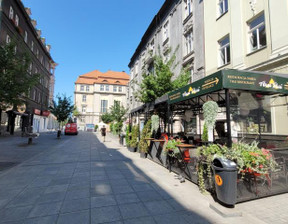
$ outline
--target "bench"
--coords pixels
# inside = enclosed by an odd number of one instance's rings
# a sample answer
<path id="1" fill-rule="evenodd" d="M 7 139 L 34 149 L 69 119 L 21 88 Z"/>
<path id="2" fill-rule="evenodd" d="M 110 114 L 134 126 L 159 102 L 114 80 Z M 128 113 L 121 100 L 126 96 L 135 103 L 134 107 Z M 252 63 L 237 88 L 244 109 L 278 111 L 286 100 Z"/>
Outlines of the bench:
<path id="1" fill-rule="evenodd" d="M 27 137 L 28 139 L 28 144 L 31 144 L 32 143 L 32 139 L 35 138 L 37 138 L 41 135 L 38 133 L 34 133 L 33 134 L 32 129 L 31 127 L 29 132 L 29 128 L 27 126 L 25 129 L 24 127 L 24 132 L 22 133 L 22 137 Z"/>

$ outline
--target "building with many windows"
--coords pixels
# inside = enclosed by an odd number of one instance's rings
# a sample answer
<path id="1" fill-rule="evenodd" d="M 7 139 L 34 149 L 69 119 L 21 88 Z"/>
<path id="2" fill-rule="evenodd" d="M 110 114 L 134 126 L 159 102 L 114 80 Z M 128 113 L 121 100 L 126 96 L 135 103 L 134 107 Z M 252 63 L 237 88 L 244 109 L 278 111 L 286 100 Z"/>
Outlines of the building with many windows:
<path id="1" fill-rule="evenodd" d="M 32 123 L 34 131 L 38 132 L 45 131 L 53 128 L 53 117 L 50 115 L 49 108 L 52 104 L 54 91 L 55 73 L 55 68 L 57 65 L 52 58 L 50 54 L 51 45 L 46 44 L 45 38 L 41 36 L 41 30 L 37 29 L 37 21 L 31 18 L 31 9 L 24 6 L 21 0 L 2 0 L 0 3 L 0 11 L 1 15 L 0 20 L 0 42 L 2 45 L 7 44 L 13 41 L 17 44 L 15 51 L 28 52 L 32 60 L 29 69 L 29 73 L 32 75 L 37 73 L 42 75 L 38 84 L 30 90 L 30 95 L 25 97 L 26 105 L 26 113 L 32 114 Z M 18 115 L 16 121 L 17 122 L 16 126 L 20 124 L 20 118 Z M 3 117 L 2 123 L 5 123 L 5 112 Z"/>
<path id="2" fill-rule="evenodd" d="M 81 114 L 78 118 L 78 125 L 81 129 L 85 129 L 86 125 L 92 124 L 96 125 L 101 121 L 100 116 L 104 113 L 108 112 L 110 107 L 116 102 L 119 102 L 121 105 L 126 106 L 126 97 L 127 87 L 129 80 L 130 76 L 124 72 L 107 71 L 105 74 L 97 70 L 91 72 L 86 74 L 80 75 L 75 83 L 74 101 L 78 111 Z"/>
<path id="3" fill-rule="evenodd" d="M 191 82 L 192 82 L 204 77 L 204 49 L 203 36 L 204 32 L 203 23 L 203 1 L 183 0 L 166 0 L 161 8 L 150 24 L 143 36 L 130 61 L 129 65 L 131 77 L 127 99 L 128 105 L 131 110 L 143 104 L 135 99 L 135 93 L 139 88 L 139 83 L 141 82 L 143 73 L 147 71 L 152 74 L 154 70 L 153 60 L 153 56 L 160 55 L 165 61 L 169 60 L 173 53 L 176 53 L 175 66 L 172 66 L 172 72 L 177 76 L 184 67 L 190 70 L 191 74 Z"/>

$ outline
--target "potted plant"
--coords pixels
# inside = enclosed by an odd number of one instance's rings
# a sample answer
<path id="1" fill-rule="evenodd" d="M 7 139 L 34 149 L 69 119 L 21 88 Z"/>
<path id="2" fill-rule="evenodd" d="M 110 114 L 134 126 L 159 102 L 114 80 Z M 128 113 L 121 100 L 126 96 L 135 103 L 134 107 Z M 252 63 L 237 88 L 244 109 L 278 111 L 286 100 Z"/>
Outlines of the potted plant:
<path id="1" fill-rule="evenodd" d="M 147 139 L 151 138 L 151 120 L 148 120 L 143 129 L 141 135 L 138 147 L 139 147 L 140 157 L 142 158 L 146 158 L 147 156 L 148 151 L 150 146 L 150 140 Z"/>
<path id="2" fill-rule="evenodd" d="M 134 152 L 136 152 L 138 144 L 139 130 L 139 126 L 137 125 L 135 125 L 132 127 L 131 138 L 129 142 L 129 146 L 128 147 L 129 151 Z"/>
<path id="3" fill-rule="evenodd" d="M 179 154 L 180 152 L 177 146 L 175 146 L 181 143 L 181 142 L 174 139 L 169 139 L 167 143 L 165 148 L 164 153 L 168 153 L 169 155 L 169 156 L 177 158 L 179 157 Z"/>

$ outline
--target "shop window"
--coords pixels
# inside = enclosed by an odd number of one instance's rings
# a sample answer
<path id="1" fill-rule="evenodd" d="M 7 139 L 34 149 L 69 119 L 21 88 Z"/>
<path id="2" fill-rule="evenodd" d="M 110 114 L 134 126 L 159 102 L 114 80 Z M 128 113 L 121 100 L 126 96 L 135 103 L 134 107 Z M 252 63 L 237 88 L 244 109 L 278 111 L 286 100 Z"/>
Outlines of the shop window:
<path id="1" fill-rule="evenodd" d="M 250 52 L 260 49 L 266 46 L 266 37 L 265 20 L 264 13 L 253 20 L 248 24 L 249 28 L 249 33 L 248 31 L 250 47 Z"/>

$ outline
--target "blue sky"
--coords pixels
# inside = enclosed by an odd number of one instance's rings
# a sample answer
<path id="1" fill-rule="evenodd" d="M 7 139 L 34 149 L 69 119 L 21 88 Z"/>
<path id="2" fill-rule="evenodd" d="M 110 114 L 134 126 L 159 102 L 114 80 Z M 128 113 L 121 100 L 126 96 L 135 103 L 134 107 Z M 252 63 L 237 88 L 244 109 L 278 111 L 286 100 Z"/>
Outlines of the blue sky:
<path id="1" fill-rule="evenodd" d="M 37 20 L 37 28 L 42 31 L 42 36 L 46 38 L 46 43 L 52 45 L 51 56 L 59 65 L 56 70 L 56 76 L 55 95 L 63 93 L 73 98 L 74 84 L 78 76 L 97 69 L 102 72 L 109 70 L 120 71 L 125 71 L 129 74 L 128 64 L 144 33 L 155 15 L 161 7 L 165 0 L 76 0 L 22 0 L 25 6 L 31 8 L 32 13 L 31 18 Z"/>

